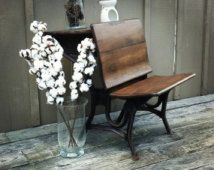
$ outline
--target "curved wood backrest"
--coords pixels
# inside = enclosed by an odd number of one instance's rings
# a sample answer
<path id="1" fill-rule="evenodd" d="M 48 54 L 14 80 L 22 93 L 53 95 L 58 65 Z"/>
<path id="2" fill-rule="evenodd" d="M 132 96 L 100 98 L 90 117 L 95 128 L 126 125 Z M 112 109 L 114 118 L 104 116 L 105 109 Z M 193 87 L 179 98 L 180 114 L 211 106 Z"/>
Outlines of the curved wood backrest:
<path id="1" fill-rule="evenodd" d="M 145 39 L 143 32 L 143 28 L 140 20 L 136 19 L 132 20 L 128 20 L 120 22 L 101 23 L 92 25 L 93 34 L 96 40 L 97 48 L 99 54 L 103 76 L 104 82 L 107 89 L 117 86 L 134 79 L 145 75 L 152 71 L 151 67 L 149 64 Z"/>

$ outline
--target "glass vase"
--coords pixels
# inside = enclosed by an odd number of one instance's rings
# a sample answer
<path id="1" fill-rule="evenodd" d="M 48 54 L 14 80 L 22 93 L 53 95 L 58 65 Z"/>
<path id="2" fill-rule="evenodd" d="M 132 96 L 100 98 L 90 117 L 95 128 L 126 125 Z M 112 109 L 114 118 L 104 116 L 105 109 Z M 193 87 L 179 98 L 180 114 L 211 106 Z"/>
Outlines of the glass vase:
<path id="1" fill-rule="evenodd" d="M 88 101 L 85 97 L 81 97 L 74 101 L 69 100 L 71 99 L 66 99 L 63 105 L 57 105 L 58 115 L 57 113 L 58 125 L 58 141 L 60 149 L 60 154 L 62 157 L 69 158 L 73 158 L 82 156 L 84 153 L 84 147 L 86 139 L 85 117 L 85 108 Z"/>
<path id="2" fill-rule="evenodd" d="M 83 0 L 68 0 L 66 4 L 65 5 L 66 14 L 67 22 L 69 28 L 72 29 L 84 28 L 85 27 L 85 23 L 84 8 Z"/>

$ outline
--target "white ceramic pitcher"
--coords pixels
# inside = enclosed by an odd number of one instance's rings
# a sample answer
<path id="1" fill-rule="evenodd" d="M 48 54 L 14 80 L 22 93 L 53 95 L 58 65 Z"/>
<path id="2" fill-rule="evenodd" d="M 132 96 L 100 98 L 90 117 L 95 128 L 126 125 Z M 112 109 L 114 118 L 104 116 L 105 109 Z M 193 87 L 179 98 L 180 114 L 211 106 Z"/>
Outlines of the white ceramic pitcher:
<path id="1" fill-rule="evenodd" d="M 117 21 L 119 20 L 119 15 L 115 7 L 116 3 L 117 5 L 117 0 L 100 0 L 99 2 L 101 6 L 102 4 L 101 16 L 100 20 L 102 21 L 100 22 L 104 22 Z"/>

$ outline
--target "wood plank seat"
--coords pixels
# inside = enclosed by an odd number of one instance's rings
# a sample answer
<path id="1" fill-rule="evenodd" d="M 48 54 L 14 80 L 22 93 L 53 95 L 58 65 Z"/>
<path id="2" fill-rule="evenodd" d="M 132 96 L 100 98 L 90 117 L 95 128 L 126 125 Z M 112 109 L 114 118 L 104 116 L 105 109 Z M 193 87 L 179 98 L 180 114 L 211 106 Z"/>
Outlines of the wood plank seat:
<path id="1" fill-rule="evenodd" d="M 196 74 L 187 74 L 183 73 L 185 74 L 180 74 L 173 76 L 153 76 L 149 78 L 127 85 L 112 92 L 109 94 L 113 97 L 124 98 L 129 98 L 147 96 L 159 96 L 164 93 L 181 84 L 193 77 Z"/>
<path id="2" fill-rule="evenodd" d="M 128 143 L 132 154 L 132 158 L 135 160 L 139 159 L 132 140 L 132 131 L 135 115 L 138 110 L 144 110 L 152 112 L 161 118 L 165 126 L 167 133 L 170 134 L 171 132 L 169 125 L 166 118 L 166 108 L 168 96 L 170 90 L 184 82 L 195 76 L 195 74 L 181 74 L 169 76 L 153 76 L 147 79 L 147 75 L 152 72 L 152 67 L 150 66 L 147 52 L 147 48 L 142 26 L 141 21 L 137 19 L 123 21 L 95 24 L 92 27 L 93 36 L 96 42 L 98 58 L 98 63 L 101 69 L 103 88 L 99 89 L 92 87 L 91 94 L 91 112 L 87 121 L 87 129 L 90 129 L 94 127 L 98 128 L 98 125 L 93 125 L 92 123 L 97 105 L 104 105 L 106 118 L 110 126 L 106 127 L 102 126 L 102 129 L 107 130 L 111 130 L 123 137 Z M 111 117 L 111 98 L 117 98 L 124 99 L 125 103 L 117 119 L 113 120 Z M 154 96 L 158 96 L 158 102 L 152 105 L 147 102 Z M 126 127 L 126 133 L 121 129 Z M 161 105 L 161 109 L 156 109 Z"/>

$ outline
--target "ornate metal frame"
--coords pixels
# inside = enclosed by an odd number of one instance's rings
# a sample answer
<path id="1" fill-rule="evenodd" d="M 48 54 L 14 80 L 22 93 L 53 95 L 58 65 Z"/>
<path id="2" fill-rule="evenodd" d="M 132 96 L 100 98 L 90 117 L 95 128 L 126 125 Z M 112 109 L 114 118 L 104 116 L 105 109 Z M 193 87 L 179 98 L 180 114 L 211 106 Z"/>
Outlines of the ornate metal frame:
<path id="1" fill-rule="evenodd" d="M 139 158 L 134 146 L 132 136 L 132 132 L 135 116 L 137 111 L 149 111 L 155 114 L 161 118 L 163 122 L 167 132 L 167 134 L 171 134 L 171 130 L 169 126 L 168 122 L 166 118 L 166 109 L 169 91 L 159 96 L 158 97 L 158 101 L 154 105 L 148 104 L 148 100 L 155 96 L 149 96 L 139 97 L 127 99 L 121 111 L 121 112 L 116 120 L 112 120 L 110 113 L 111 113 L 111 97 L 107 91 L 99 89 L 94 89 L 94 87 L 91 91 L 91 112 L 88 118 L 86 125 L 87 129 L 100 129 L 114 132 L 123 138 L 128 142 L 131 152 L 133 161 L 134 160 L 138 160 Z M 105 115 L 109 126 L 98 125 L 92 124 L 93 119 L 95 114 L 95 110 L 97 105 L 103 105 L 105 108 Z M 125 127 L 126 125 L 126 132 L 125 132 L 121 129 Z M 160 110 L 155 109 L 160 106 L 161 105 L 162 105 Z"/>

